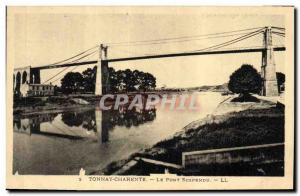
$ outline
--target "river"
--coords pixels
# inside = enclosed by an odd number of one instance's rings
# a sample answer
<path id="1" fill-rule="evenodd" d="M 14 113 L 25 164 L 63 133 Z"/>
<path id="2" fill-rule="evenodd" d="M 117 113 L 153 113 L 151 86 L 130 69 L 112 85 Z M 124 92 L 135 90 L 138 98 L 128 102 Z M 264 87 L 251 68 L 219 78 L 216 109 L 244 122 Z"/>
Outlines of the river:
<path id="1" fill-rule="evenodd" d="M 147 148 L 164 139 L 171 136 L 178 131 L 191 122 L 200 119 L 213 112 L 219 103 L 226 98 L 219 93 L 207 92 L 197 93 L 198 110 L 172 110 L 158 106 L 147 110 L 141 110 L 137 109 L 129 110 L 101 111 L 97 108 L 86 110 L 67 111 L 58 113 L 45 113 L 21 119 L 14 119 L 13 154 L 13 172 L 20 174 L 61 175 L 78 175 L 81 168 L 87 171 L 91 171 L 105 167 L 109 163 L 126 158 L 131 154 L 138 151 L 143 148 Z"/>

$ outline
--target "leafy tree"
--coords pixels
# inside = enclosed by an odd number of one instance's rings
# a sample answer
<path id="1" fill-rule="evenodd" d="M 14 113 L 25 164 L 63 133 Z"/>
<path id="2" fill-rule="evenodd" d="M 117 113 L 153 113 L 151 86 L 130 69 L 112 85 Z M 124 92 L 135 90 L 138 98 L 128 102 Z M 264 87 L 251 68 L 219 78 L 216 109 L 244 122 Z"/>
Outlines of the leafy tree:
<path id="1" fill-rule="evenodd" d="M 97 68 L 95 65 L 93 68 L 89 68 L 82 72 L 83 82 L 82 84 L 85 92 L 94 92 L 95 88 L 96 76 Z"/>
<path id="2" fill-rule="evenodd" d="M 149 73 L 145 73 L 144 75 L 144 79 L 143 84 L 146 90 L 153 90 L 156 86 L 156 79 L 153 75 Z"/>
<path id="3" fill-rule="evenodd" d="M 285 83 L 285 74 L 284 74 L 280 72 L 276 72 L 276 76 L 278 84 L 278 89 L 280 92 L 280 86 Z"/>
<path id="4" fill-rule="evenodd" d="M 125 81 L 126 75 L 124 72 L 125 71 L 119 70 L 116 73 L 116 75 L 117 83 L 115 88 L 117 89 L 117 92 L 125 92 L 126 90 L 126 85 Z"/>
<path id="5" fill-rule="evenodd" d="M 113 69 L 110 72 L 110 83 L 112 91 L 113 92 L 125 92 L 144 91 L 151 90 L 155 88 L 156 86 L 156 79 L 153 75 L 149 73 L 145 73 L 137 70 L 132 71 L 129 69 L 116 71 L 115 73 Z"/>
<path id="6" fill-rule="evenodd" d="M 123 71 L 123 74 L 125 74 L 123 80 L 124 80 L 126 92 L 129 92 L 136 91 L 135 87 L 136 83 L 136 77 L 135 79 L 133 72 L 129 69 L 125 69 L 127 70 Z"/>
<path id="7" fill-rule="evenodd" d="M 108 70 L 109 75 L 110 93 L 130 92 L 141 91 L 153 90 L 156 86 L 156 78 L 151 74 L 136 70 L 133 71 L 129 69 L 115 71 L 113 67 L 109 67 Z M 93 68 L 89 68 L 82 72 L 82 74 L 78 73 L 71 72 L 65 75 L 65 76 L 61 81 L 61 91 L 64 93 L 71 93 L 80 91 L 81 92 L 93 92 L 95 89 L 97 67 L 96 66 Z"/>
<path id="8" fill-rule="evenodd" d="M 233 92 L 233 93 L 237 93 L 241 95 L 245 101 L 250 95 L 248 94 L 252 93 L 256 93 L 256 94 L 260 93 L 262 81 L 260 74 L 257 71 L 252 65 L 246 64 L 244 64 L 230 76 L 230 78 L 228 86 L 229 90 Z"/>
<path id="9" fill-rule="evenodd" d="M 110 89 L 112 93 L 116 93 L 118 92 L 118 88 L 117 88 L 119 80 L 118 82 L 118 78 L 116 73 L 114 69 L 115 68 L 109 67 L 108 69 L 109 75 Z"/>
<path id="10" fill-rule="evenodd" d="M 82 83 L 83 85 L 83 78 L 81 73 L 77 72 L 68 72 L 61 81 L 61 88 L 62 92 L 67 94 L 71 93 L 75 93 L 81 91 L 83 88 Z"/>

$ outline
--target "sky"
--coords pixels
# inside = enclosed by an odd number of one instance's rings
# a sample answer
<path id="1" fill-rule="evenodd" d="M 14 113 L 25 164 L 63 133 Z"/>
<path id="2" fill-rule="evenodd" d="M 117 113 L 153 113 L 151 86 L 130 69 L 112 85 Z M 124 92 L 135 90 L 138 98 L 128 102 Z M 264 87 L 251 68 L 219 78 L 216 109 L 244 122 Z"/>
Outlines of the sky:
<path id="1" fill-rule="evenodd" d="M 132 56 L 138 56 L 146 54 L 158 54 L 191 51 L 203 48 L 230 40 L 239 36 L 218 38 L 209 40 L 201 39 L 182 42 L 157 44 L 142 46 L 116 46 L 110 43 L 129 42 L 144 40 L 165 39 L 186 36 L 192 36 L 268 26 L 284 27 L 285 19 L 283 15 L 276 14 L 232 13 L 211 13 L 192 10 L 193 11 L 177 9 L 166 11 L 137 11 L 129 8 L 120 10 L 95 8 L 92 10 L 83 7 L 70 10 L 64 8 L 34 9 L 20 9 L 8 23 L 13 23 L 14 55 L 15 68 L 27 66 L 36 66 L 47 65 L 70 57 L 101 43 L 108 43 L 108 58 L 114 58 Z M 204 85 L 217 85 L 227 82 L 231 73 L 245 63 L 253 65 L 259 72 L 261 65 L 261 53 L 243 53 L 241 54 L 229 54 L 152 59 L 112 63 L 108 64 L 117 70 L 122 69 L 136 69 L 153 74 L 157 79 L 157 86 L 178 87 L 194 87 Z M 239 47 L 262 46 L 263 37 L 259 35 L 229 47 Z M 276 70 L 284 73 L 284 52 L 276 52 L 275 56 Z M 51 69 L 41 72 L 42 82 L 55 75 L 63 69 Z M 283 44 L 285 39 L 273 36 L 273 45 Z M 60 78 L 75 67 L 71 67 L 53 80 L 58 79 L 54 84 L 60 85 Z M 77 67 L 74 71 L 81 72 L 92 65 Z M 97 60 L 97 51 L 91 58 L 85 60 Z"/>

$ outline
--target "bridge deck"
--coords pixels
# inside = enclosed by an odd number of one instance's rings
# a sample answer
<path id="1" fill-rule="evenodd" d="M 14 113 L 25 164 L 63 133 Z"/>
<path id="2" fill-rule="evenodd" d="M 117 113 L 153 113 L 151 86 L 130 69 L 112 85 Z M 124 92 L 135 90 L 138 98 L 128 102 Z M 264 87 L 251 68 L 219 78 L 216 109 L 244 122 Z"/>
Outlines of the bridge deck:
<path id="1" fill-rule="evenodd" d="M 264 48 L 248 48 L 244 49 L 234 49 L 226 50 L 206 51 L 193 52 L 181 53 L 174 53 L 164 54 L 152 55 L 144 56 L 128 57 L 122 58 L 108 59 L 104 61 L 111 62 L 129 61 L 136 60 L 151 59 L 160 58 L 177 57 L 186 56 L 207 55 L 220 54 L 241 53 L 249 53 L 262 52 L 266 49 Z M 31 68 L 43 70 L 44 69 L 49 69 L 66 67 L 73 66 L 86 65 L 91 64 L 95 64 L 99 61 L 85 61 L 87 62 L 70 63 L 66 64 L 50 65 L 34 67 Z M 287 49 L 283 46 L 281 47 L 274 47 L 274 51 L 284 51 Z"/>

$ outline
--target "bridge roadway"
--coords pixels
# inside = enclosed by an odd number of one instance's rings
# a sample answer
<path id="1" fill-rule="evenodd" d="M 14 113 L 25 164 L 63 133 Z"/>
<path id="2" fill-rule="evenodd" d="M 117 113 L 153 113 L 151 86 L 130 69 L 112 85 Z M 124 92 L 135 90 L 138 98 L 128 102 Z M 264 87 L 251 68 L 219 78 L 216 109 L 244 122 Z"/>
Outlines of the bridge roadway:
<path id="1" fill-rule="evenodd" d="M 209 51 L 205 51 L 178 53 L 161 54 L 153 55 L 138 56 L 132 57 L 117 58 L 104 60 L 104 61 L 109 62 L 132 61 L 131 60 L 153 59 L 158 58 L 176 57 L 185 56 L 206 55 L 220 54 L 241 53 L 249 53 L 262 52 L 267 49 L 261 47 L 257 48 L 253 48 L 233 49 L 221 50 Z M 77 66 L 82 65 L 95 64 L 99 61 L 89 61 L 73 63 L 64 64 L 52 65 L 46 65 L 42 66 L 32 67 L 34 69 L 39 69 L 41 70 L 46 69 L 63 68 L 61 67 Z M 287 49 L 283 46 L 277 46 L 272 49 L 275 51 L 284 51 Z"/>

